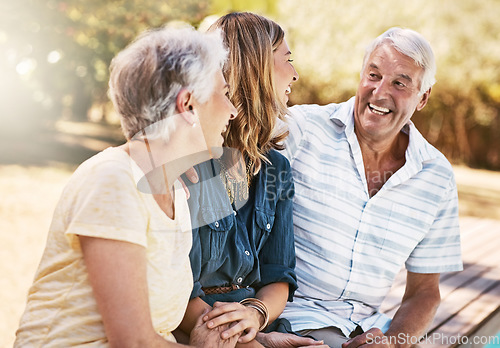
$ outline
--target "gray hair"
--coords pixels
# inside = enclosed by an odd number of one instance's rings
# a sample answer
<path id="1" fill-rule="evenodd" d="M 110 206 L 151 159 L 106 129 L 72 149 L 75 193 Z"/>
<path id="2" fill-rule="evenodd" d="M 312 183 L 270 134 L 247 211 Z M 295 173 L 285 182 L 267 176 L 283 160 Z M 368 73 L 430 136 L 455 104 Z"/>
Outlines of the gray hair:
<path id="1" fill-rule="evenodd" d="M 183 87 L 188 89 L 200 104 L 204 104 L 212 96 L 215 83 L 215 75 L 223 66 L 227 58 L 227 51 L 224 47 L 220 31 L 209 33 L 199 33 L 191 27 L 175 28 L 164 27 L 160 29 L 148 30 L 143 33 L 113 59 L 110 66 L 109 95 L 120 118 L 123 133 L 127 139 L 131 139 L 148 126 L 148 138 L 161 138 L 167 142 L 174 129 L 173 115 L 176 111 L 176 97 Z"/>
<path id="2" fill-rule="evenodd" d="M 375 49 L 383 44 L 388 42 L 398 51 L 414 60 L 416 64 L 424 69 L 424 73 L 422 79 L 419 94 L 422 95 L 435 84 L 436 64 L 432 48 L 430 44 L 422 35 L 415 31 L 410 29 L 394 27 L 389 29 L 374 40 L 366 49 L 363 61 L 363 70 L 365 69 L 368 58 Z"/>

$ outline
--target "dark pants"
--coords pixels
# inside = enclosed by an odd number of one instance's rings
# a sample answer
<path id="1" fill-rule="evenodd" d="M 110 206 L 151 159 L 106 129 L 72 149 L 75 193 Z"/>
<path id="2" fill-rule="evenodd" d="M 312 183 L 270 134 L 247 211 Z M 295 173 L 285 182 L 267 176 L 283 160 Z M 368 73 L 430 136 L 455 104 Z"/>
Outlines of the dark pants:
<path id="1" fill-rule="evenodd" d="M 350 335 L 349 337 L 346 337 L 340 329 L 336 327 L 329 327 L 313 330 L 301 330 L 300 333 L 307 336 L 312 337 L 317 340 L 321 340 L 327 345 L 332 348 L 341 348 L 341 344 L 356 336 L 363 333 L 363 330 L 358 326 Z"/>

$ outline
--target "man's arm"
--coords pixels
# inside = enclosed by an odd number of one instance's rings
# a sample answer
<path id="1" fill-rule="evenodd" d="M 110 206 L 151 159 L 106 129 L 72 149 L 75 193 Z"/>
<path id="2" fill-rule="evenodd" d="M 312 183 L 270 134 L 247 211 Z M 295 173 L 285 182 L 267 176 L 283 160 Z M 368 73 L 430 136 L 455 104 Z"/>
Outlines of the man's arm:
<path id="1" fill-rule="evenodd" d="M 440 303 L 439 278 L 440 274 L 423 274 L 407 272 L 407 282 L 404 296 L 400 307 L 396 313 L 387 333 L 386 331 L 386 336 L 397 336 L 400 332 L 414 337 L 421 337 L 432 321 Z M 401 347 L 409 347 L 411 343 L 399 345 Z"/>
<path id="2" fill-rule="evenodd" d="M 292 164 L 300 144 L 305 130 L 306 125 L 306 121 L 305 114 L 303 111 L 303 107 L 296 104 L 295 106 L 288 108 L 288 113 L 286 116 L 285 121 L 278 121 L 276 127 L 279 127 L 281 129 L 287 129 L 289 133 L 283 142 L 286 148 L 280 151 Z"/>
<path id="3" fill-rule="evenodd" d="M 424 274 L 407 272 L 407 280 L 405 292 L 402 301 L 401 305 L 394 317 L 388 330 L 384 335 L 380 330 L 375 328 L 368 331 L 343 344 L 343 348 L 354 348 L 366 344 L 373 346 L 397 347 L 400 348 L 410 347 L 412 342 L 417 341 L 411 337 L 416 337 L 420 338 L 431 323 L 433 319 L 440 302 L 439 279 L 440 274 Z"/>

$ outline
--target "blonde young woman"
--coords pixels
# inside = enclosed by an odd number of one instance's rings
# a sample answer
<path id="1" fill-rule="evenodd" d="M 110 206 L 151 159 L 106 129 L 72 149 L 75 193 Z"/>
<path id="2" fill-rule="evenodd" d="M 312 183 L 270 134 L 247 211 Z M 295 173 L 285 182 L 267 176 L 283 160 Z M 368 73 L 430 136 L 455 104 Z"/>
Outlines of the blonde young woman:
<path id="1" fill-rule="evenodd" d="M 221 70 L 227 54 L 219 34 L 203 34 L 186 28 L 148 31 L 115 57 L 111 65 L 110 96 L 121 119 L 122 128 L 127 141 L 125 145 L 106 149 L 83 163 L 70 179 L 55 210 L 45 251 L 28 296 L 28 300 L 14 347 L 179 347 L 171 333 L 182 320 L 192 288 L 189 252 L 192 242 L 190 218 L 185 192 L 177 179 L 187 168 L 219 154 L 211 150 L 222 146 L 221 134 L 237 113 L 227 96 L 228 87 Z M 189 343 L 195 347 L 235 346 L 231 340 L 221 341 L 218 331 L 209 329 L 199 317 Z"/>
<path id="2" fill-rule="evenodd" d="M 298 75 L 292 64 L 291 55 L 281 27 L 271 20 L 252 13 L 231 13 L 220 18 L 209 30 L 222 29 L 225 42 L 229 50 L 229 58 L 223 73 L 231 86 L 230 98 L 238 111 L 237 117 L 229 126 L 224 135 L 224 155 L 218 160 L 196 167 L 201 182 L 190 186 L 190 206 L 193 224 L 193 247 L 190 255 L 194 278 L 194 287 L 185 317 L 180 327 L 188 335 L 197 317 L 206 309 L 212 309 L 204 318 L 210 328 L 222 324 L 229 324 L 230 328 L 222 333 L 222 337 L 239 336 L 238 343 L 253 346 L 262 346 L 254 339 L 256 335 L 279 316 L 296 289 L 294 240 L 292 217 L 292 202 L 294 190 L 289 161 L 275 150 L 281 148 L 280 143 L 287 135 L 286 131 L 276 132 L 276 123 L 286 115 L 286 106 L 292 83 L 298 79 Z M 313 344 L 313 340 L 299 338 L 297 345 Z"/>

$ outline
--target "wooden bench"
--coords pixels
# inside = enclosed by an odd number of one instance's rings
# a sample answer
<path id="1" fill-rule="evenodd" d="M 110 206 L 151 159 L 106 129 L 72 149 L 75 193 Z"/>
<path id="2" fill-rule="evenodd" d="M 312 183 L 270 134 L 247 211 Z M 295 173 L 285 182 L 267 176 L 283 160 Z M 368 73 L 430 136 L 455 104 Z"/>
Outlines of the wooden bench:
<path id="1" fill-rule="evenodd" d="M 437 347 L 482 347 L 489 343 L 500 344 L 499 339 L 496 334 L 500 332 L 500 221 L 467 217 L 461 219 L 461 237 L 464 268 L 462 272 L 445 273 L 441 275 L 440 288 L 442 300 L 435 317 L 424 338 L 417 346 L 426 348 Z M 389 294 L 383 304 L 381 310 L 392 317 L 397 310 L 404 292 L 405 285 L 406 271 L 402 270 L 398 275 Z"/>

